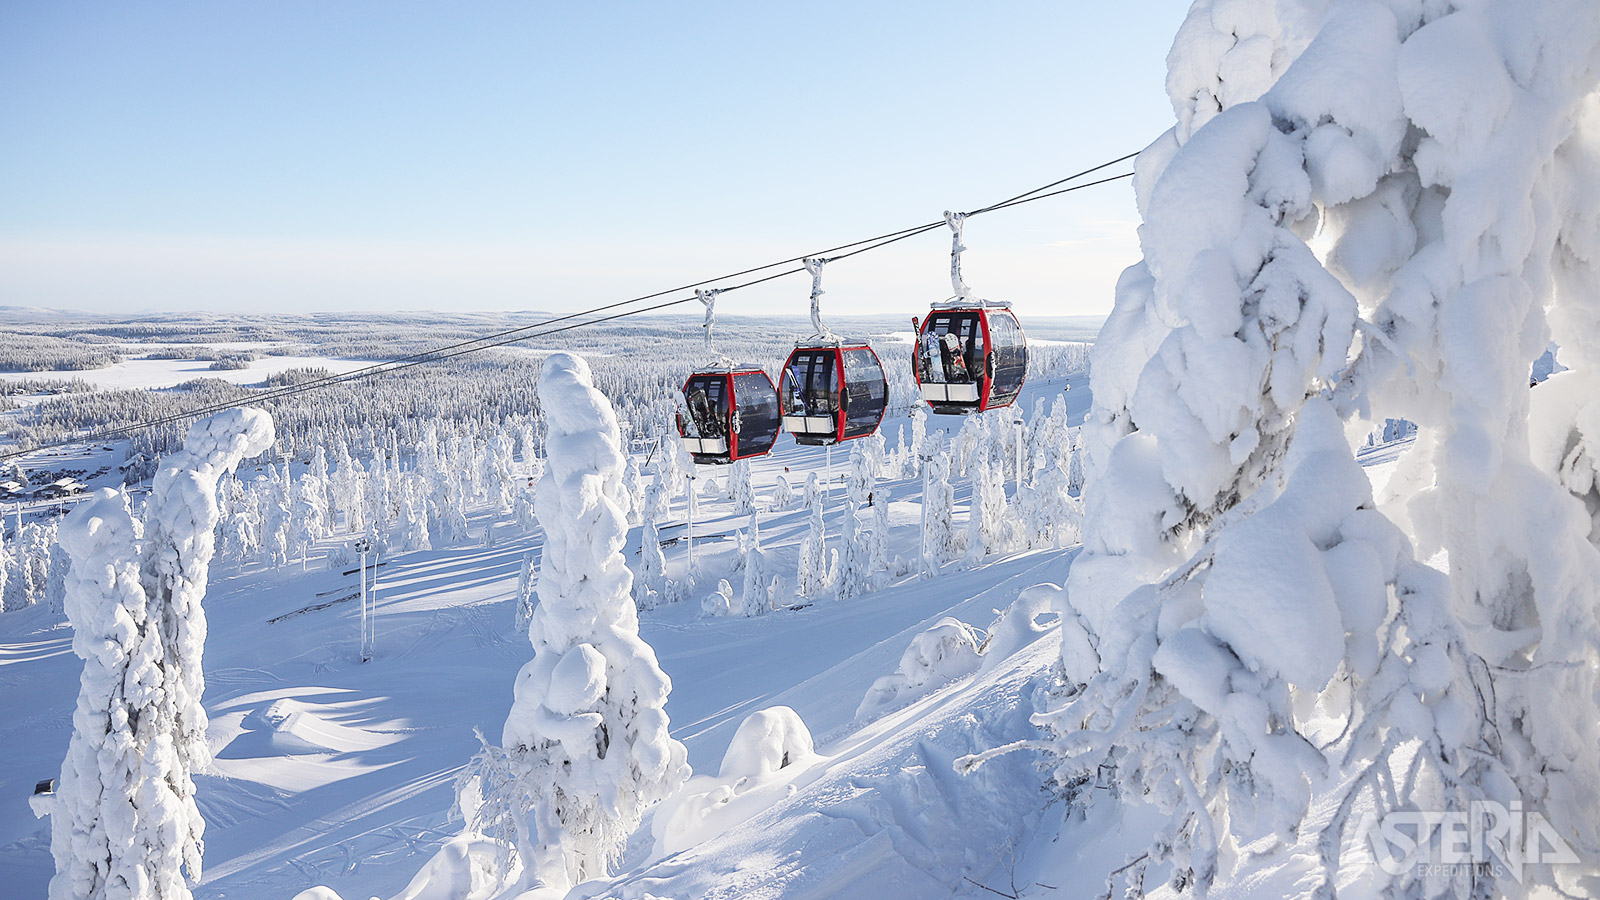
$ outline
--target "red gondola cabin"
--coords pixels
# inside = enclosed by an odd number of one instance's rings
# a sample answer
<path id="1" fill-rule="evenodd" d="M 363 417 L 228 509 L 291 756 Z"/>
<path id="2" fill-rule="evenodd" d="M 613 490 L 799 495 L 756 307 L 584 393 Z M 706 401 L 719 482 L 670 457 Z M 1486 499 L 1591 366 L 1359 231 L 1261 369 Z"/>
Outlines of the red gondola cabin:
<path id="1" fill-rule="evenodd" d="M 877 354 L 866 344 L 802 344 L 790 354 L 782 373 L 780 397 L 783 429 L 793 435 L 797 443 L 805 445 L 825 445 L 870 435 L 876 430 L 887 406 L 888 391 L 886 379 Z"/>
<path id="2" fill-rule="evenodd" d="M 695 372 L 685 383 L 683 392 L 687 415 L 680 411 L 677 424 L 682 443 L 696 463 L 723 464 L 766 454 L 770 451 L 780 430 L 778 395 L 769 376 L 757 366 L 735 366 L 727 369 Z"/>
<path id="3" fill-rule="evenodd" d="M 1010 406 L 1019 394 L 1026 376 L 1027 352 L 1025 335 L 1015 316 L 1005 307 L 989 305 L 934 307 L 919 325 L 913 356 L 914 372 L 922 398 L 936 414 L 965 414 Z"/>

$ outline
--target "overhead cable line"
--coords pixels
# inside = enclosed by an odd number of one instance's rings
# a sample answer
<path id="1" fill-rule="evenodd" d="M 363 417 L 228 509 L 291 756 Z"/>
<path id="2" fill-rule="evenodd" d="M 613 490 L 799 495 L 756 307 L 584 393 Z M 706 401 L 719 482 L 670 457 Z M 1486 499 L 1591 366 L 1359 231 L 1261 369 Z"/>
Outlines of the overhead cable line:
<path id="1" fill-rule="evenodd" d="M 592 318 L 585 318 L 686 290 L 703 287 L 813 258 L 838 261 L 905 240 L 947 225 L 943 219 L 667 289 L 372 364 L 343 373 L 324 376 L 255 393 L 238 400 L 209 405 L 174 414 L 37 445 L 29 449 L 0 452 L 0 460 L 80 442 L 93 442 L 170 424 L 246 405 L 269 401 L 399 371 L 419 365 L 437 363 L 465 355 L 640 314 L 659 311 L 695 300 L 690 296 Z M 1059 186 L 1137 156 L 1133 152 L 1007 199 L 966 213 L 967 218 L 1131 177 L 1131 172 L 1066 187 Z M 719 289 L 723 294 L 806 271 L 802 266 L 782 270 Z"/>

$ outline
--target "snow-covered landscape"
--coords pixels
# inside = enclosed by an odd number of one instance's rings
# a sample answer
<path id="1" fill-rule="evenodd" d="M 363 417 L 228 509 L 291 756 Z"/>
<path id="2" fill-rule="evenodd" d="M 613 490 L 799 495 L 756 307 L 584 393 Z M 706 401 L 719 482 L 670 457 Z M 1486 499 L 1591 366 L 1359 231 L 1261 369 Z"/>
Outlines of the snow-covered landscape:
<path id="1" fill-rule="evenodd" d="M 21 897 L 279 900 L 700 900 L 704 898 L 1401 898 L 1600 898 L 1600 8 L 1590 0 L 1195 0 L 1165 54 L 1170 115 L 1139 153 L 941 221 L 586 311 L 81 312 L 10 305 L 0 311 L 0 895 Z M 1048 282 L 1007 303 L 986 300 L 985 283 L 1018 277 L 1021 255 L 963 256 L 1010 207 L 1084 188 L 1132 193 L 1139 245 L 1093 316 Z M 948 239 L 949 296 L 908 316 L 860 308 L 843 261 L 931 231 Z M 738 305 L 733 292 L 809 273 L 811 318 L 796 287 L 780 314 Z"/>

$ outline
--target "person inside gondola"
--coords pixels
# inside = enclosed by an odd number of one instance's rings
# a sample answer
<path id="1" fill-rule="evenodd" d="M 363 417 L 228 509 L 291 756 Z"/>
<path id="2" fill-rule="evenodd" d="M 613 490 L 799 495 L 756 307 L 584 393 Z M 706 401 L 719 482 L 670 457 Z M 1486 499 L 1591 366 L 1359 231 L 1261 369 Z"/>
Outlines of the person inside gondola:
<path id="1" fill-rule="evenodd" d="M 942 358 L 943 354 L 941 336 L 931 331 L 922 336 L 922 350 L 918 357 L 918 361 L 920 368 L 921 381 L 928 383 L 939 383 L 944 381 L 944 365 L 934 365 L 934 360 Z"/>
<path id="2" fill-rule="evenodd" d="M 964 342 L 959 336 L 953 333 L 945 333 L 940 340 L 940 350 L 944 379 L 948 383 L 969 383 L 971 378 L 965 355 Z"/>
<path id="3" fill-rule="evenodd" d="M 722 436 L 721 419 L 712 412 L 706 392 L 703 388 L 695 388 L 689 392 L 687 400 L 693 423 L 702 438 L 714 438 Z"/>

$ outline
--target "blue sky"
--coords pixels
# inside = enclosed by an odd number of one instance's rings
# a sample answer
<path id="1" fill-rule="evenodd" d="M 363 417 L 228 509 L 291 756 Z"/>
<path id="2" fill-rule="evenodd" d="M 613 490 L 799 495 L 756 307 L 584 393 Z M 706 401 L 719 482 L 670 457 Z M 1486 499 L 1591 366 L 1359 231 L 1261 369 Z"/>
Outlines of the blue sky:
<path id="1" fill-rule="evenodd" d="M 577 309 L 939 218 L 944 208 L 971 209 L 1143 147 L 1171 123 L 1162 62 L 1187 4 L 1162 0 L 1125 4 L 1076 2 L 793 4 L 751 3 L 93 3 L 67 2 L 0 4 L 0 304 L 105 310 Z M 1117 271 L 1138 258 L 1131 188 L 1123 182 L 975 219 L 967 227 L 967 280 L 979 291 L 1043 315 L 1107 312 Z M 824 283 L 840 312 L 912 311 L 947 294 L 947 238 L 936 233 L 830 266 Z M 808 284 L 799 276 L 726 298 L 729 312 L 804 311 Z"/>

